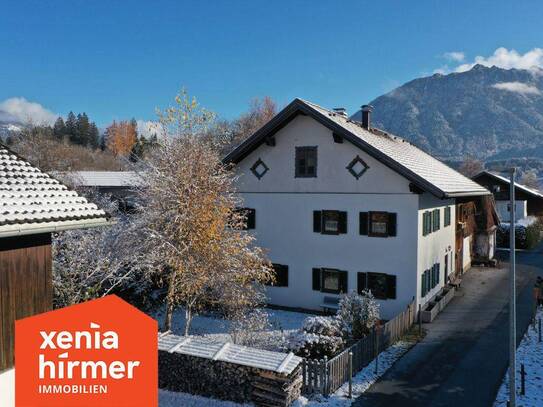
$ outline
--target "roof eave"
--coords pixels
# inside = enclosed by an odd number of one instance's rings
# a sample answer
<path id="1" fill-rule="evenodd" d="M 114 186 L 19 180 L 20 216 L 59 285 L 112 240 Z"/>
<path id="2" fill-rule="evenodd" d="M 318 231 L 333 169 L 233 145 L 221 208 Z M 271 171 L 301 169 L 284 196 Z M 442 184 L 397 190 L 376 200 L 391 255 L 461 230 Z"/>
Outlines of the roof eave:
<path id="1" fill-rule="evenodd" d="M 92 219 L 73 221 L 49 222 L 43 225 L 35 224 L 9 225 L 0 229 L 0 238 L 37 234 L 49 233 L 53 233 L 70 230 L 107 226 L 113 225 L 117 221 L 105 218 L 96 218 Z"/>

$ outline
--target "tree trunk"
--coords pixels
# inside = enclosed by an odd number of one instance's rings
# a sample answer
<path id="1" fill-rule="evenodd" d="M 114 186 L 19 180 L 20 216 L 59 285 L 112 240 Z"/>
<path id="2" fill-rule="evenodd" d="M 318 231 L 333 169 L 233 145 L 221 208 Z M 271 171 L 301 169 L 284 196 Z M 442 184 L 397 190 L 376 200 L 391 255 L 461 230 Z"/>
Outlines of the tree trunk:
<path id="1" fill-rule="evenodd" d="M 189 335 L 190 327 L 192 320 L 193 316 L 192 312 L 192 308 L 191 306 L 187 304 L 185 310 L 186 321 L 185 322 L 184 336 L 188 336 Z"/>
<path id="2" fill-rule="evenodd" d="M 173 313 L 175 309 L 175 304 L 173 299 L 174 295 L 175 279 L 175 272 L 173 272 L 169 280 L 168 292 L 167 297 L 167 302 L 165 320 L 164 325 L 165 331 L 171 331 L 172 325 Z"/>

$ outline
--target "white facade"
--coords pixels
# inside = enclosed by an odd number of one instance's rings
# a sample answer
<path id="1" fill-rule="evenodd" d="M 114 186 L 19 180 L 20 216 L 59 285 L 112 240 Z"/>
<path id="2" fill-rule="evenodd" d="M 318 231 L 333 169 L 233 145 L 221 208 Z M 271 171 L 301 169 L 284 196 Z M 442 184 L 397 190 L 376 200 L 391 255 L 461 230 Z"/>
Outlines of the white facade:
<path id="1" fill-rule="evenodd" d="M 499 217 L 502 222 L 510 222 L 510 201 L 502 200 L 496 200 L 496 209 Z M 527 200 L 515 200 L 515 218 L 518 222 L 518 220 L 526 218 L 528 216 L 527 211 Z"/>
<path id="2" fill-rule="evenodd" d="M 322 267 L 348 271 L 348 290 L 357 290 L 357 272 L 383 273 L 396 276 L 396 299 L 380 300 L 382 318 L 388 319 L 400 312 L 415 298 L 424 305 L 445 283 L 445 255 L 448 259 L 447 271 L 452 274 L 455 241 L 454 222 L 454 199 L 439 199 L 427 193 L 419 194 L 411 192 L 408 180 L 347 141 L 335 143 L 332 131 L 308 116 L 298 116 L 275 134 L 275 146 L 260 145 L 238 164 L 238 189 L 244 200 L 244 207 L 255 209 L 255 234 L 259 245 L 267 250 L 271 262 L 289 266 L 288 287 L 268 287 L 269 303 L 284 306 L 321 310 L 325 297 L 337 297 L 337 295 L 312 290 L 312 269 Z M 395 213 L 397 221 L 396 236 L 386 237 L 372 237 L 359 234 L 359 212 L 382 211 Z M 313 232 L 313 211 L 334 210 L 347 212 L 347 234 L 327 235 Z M 317 178 L 295 178 L 295 149 L 302 146 L 317 146 Z M 436 263 L 440 264 L 440 282 L 421 299 L 421 275 Z M 423 237 L 423 212 L 436 209 L 440 211 L 441 228 Z M 357 155 L 370 167 L 358 180 L 345 168 Z M 251 172 L 251 168 L 260 158 L 269 169 L 260 180 Z M 448 205 L 451 209 L 451 226 L 444 227 L 444 209 Z"/>
<path id="3" fill-rule="evenodd" d="M 0 373 L 0 405 L 3 407 L 11 407 L 15 406 L 15 370 L 11 369 Z"/>

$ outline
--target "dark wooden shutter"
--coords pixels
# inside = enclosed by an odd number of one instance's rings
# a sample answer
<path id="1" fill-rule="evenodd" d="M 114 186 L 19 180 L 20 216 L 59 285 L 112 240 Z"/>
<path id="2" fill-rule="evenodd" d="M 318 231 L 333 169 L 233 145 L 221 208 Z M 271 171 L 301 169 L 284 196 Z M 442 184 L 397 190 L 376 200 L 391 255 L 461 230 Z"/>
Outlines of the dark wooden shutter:
<path id="1" fill-rule="evenodd" d="M 361 294 L 363 290 L 367 289 L 367 273 L 362 272 L 358 272 L 357 275 L 357 291 L 360 295 Z"/>
<path id="2" fill-rule="evenodd" d="M 340 271 L 342 270 L 338 271 L 339 275 L 339 292 L 342 293 L 347 293 L 348 291 L 348 272 L 346 271 Z"/>
<path id="3" fill-rule="evenodd" d="M 246 209 L 247 219 L 247 229 L 255 229 L 256 225 L 256 211 L 257 210 L 248 208 Z"/>
<path id="4" fill-rule="evenodd" d="M 322 212 L 320 211 L 313 211 L 313 231 L 319 233 L 321 232 L 322 226 Z"/>
<path id="5" fill-rule="evenodd" d="M 388 235 L 391 236 L 396 236 L 397 230 L 397 214 L 395 213 L 388 213 Z"/>
<path id="6" fill-rule="evenodd" d="M 341 234 L 346 234 L 347 232 L 347 212 L 341 211 L 339 211 L 338 214 L 339 219 L 339 223 L 338 232 Z"/>
<path id="7" fill-rule="evenodd" d="M 387 290 L 386 297 L 390 299 L 396 299 L 396 276 L 394 275 L 387 275 Z"/>
<path id="8" fill-rule="evenodd" d="M 421 297 L 424 297 L 426 294 L 426 271 L 424 271 L 422 275 L 421 282 Z"/>
<path id="9" fill-rule="evenodd" d="M 319 268 L 313 268 L 312 271 L 312 289 L 318 291 L 322 290 L 321 289 L 321 269 Z"/>
<path id="10" fill-rule="evenodd" d="M 440 263 L 438 263 L 436 269 L 436 284 L 439 284 L 440 282 Z"/>
<path id="11" fill-rule="evenodd" d="M 360 212 L 359 217 L 359 231 L 360 235 L 368 235 L 369 212 Z"/>

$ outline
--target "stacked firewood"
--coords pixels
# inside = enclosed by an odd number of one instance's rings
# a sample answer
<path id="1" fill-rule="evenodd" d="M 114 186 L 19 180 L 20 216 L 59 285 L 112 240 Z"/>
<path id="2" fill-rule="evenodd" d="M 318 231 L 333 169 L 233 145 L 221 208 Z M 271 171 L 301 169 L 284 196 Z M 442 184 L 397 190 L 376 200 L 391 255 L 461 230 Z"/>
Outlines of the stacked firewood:
<path id="1" fill-rule="evenodd" d="M 253 378 L 252 385 L 253 389 L 252 394 L 252 401 L 255 405 L 265 407 L 287 407 L 300 397 L 303 382 L 302 377 L 302 370 L 300 364 L 290 375 L 283 375 L 273 372 L 260 370 L 257 375 Z"/>

